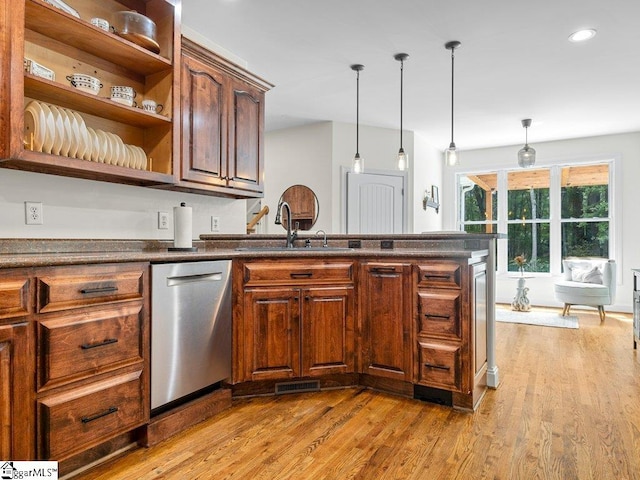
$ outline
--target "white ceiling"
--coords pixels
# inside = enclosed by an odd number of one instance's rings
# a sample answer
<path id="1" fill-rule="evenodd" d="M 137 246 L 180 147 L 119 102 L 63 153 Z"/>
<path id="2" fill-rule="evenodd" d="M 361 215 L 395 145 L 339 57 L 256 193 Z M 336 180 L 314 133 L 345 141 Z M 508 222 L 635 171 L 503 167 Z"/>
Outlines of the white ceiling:
<path id="1" fill-rule="evenodd" d="M 183 0 L 183 24 L 246 61 L 249 69 L 277 86 L 266 95 L 266 129 L 272 130 L 319 121 L 355 122 L 356 74 L 349 68 L 354 62 L 366 65 L 360 76 L 360 125 L 400 128 L 400 64 L 392 56 L 403 51 L 410 55 L 404 66 L 404 129 L 415 131 L 437 148 L 446 148 L 450 140 L 451 58 L 443 44 L 453 39 L 463 42 L 455 55 L 455 140 L 459 150 L 524 143 L 524 132 L 519 120 L 532 117 L 529 143 L 640 130 L 640 0 Z M 579 45 L 566 41 L 570 33 L 589 26 L 599 32 L 593 40 Z"/>

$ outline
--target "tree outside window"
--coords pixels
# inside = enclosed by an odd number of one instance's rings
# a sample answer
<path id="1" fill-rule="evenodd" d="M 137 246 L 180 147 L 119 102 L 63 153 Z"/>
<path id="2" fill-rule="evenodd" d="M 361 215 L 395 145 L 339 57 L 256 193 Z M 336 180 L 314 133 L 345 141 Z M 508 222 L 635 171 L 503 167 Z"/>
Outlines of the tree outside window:
<path id="1" fill-rule="evenodd" d="M 463 231 L 477 233 L 490 233 L 498 231 L 498 225 L 506 229 L 508 239 L 506 247 L 498 261 L 507 271 L 516 272 L 520 269 L 512 259 L 521 254 L 528 258 L 526 271 L 543 273 L 560 272 L 560 265 L 551 266 L 551 258 L 560 259 L 572 256 L 591 256 L 609 258 L 611 226 L 609 202 L 611 196 L 609 162 L 568 166 L 553 166 L 548 168 L 522 169 L 473 174 L 467 173 L 458 177 L 459 199 L 459 225 Z M 499 205 L 498 191 L 506 191 L 506 205 Z"/>

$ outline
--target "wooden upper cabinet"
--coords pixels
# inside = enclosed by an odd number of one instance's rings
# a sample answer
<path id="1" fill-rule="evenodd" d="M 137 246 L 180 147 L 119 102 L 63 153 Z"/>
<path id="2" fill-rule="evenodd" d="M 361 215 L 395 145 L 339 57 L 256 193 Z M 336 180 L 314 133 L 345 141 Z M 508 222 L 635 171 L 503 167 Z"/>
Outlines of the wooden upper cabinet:
<path id="1" fill-rule="evenodd" d="M 241 198 L 262 196 L 263 188 L 262 178 L 264 150 L 264 130 L 265 92 L 272 86 L 265 81 L 183 37 L 182 48 L 181 101 L 182 105 L 181 130 L 182 158 L 173 168 L 180 174 L 176 182 L 176 188 L 182 190 Z"/>
<path id="2" fill-rule="evenodd" d="M 111 21 L 114 12 L 131 9 L 133 4 L 128 0 L 67 0 L 67 4 L 78 13 L 78 18 L 41 0 L 11 1 L 11 8 L 0 8 L 0 47 L 2 51 L 2 71 L 8 74 L 0 89 L 0 115 L 3 119 L 4 140 L 0 144 L 0 166 L 45 173 L 144 186 L 169 185 L 174 181 L 174 158 L 179 155 L 178 134 L 179 122 L 174 122 L 174 113 L 179 111 L 180 8 L 181 0 L 157 0 L 135 3 L 136 10 L 156 22 L 159 54 L 141 47 L 109 31 L 101 30 L 90 23 L 91 18 L 100 17 Z M 110 100 L 110 88 L 119 85 L 131 86 L 135 90 L 138 106 L 144 99 L 151 99 L 164 106 L 158 114 Z M 102 86 L 97 95 L 75 88 L 67 77 L 74 74 L 86 74 L 98 79 Z M 54 78 L 44 78 L 22 68 L 27 58 L 54 72 Z M 55 115 L 60 118 L 61 129 L 48 129 L 45 125 L 56 124 Z"/>
<path id="3" fill-rule="evenodd" d="M 228 180 L 233 188 L 259 192 L 263 191 L 262 175 L 263 163 L 264 93 L 246 83 L 237 80 L 232 82 L 233 94 L 233 112 L 229 129 L 230 139 Z"/>
<path id="4" fill-rule="evenodd" d="M 225 158 L 226 146 L 226 113 L 224 92 L 226 80 L 221 72 L 195 59 L 185 56 L 182 62 L 181 87 L 182 117 L 182 152 L 181 179 L 196 182 L 225 186 L 226 166 L 223 162 Z"/>

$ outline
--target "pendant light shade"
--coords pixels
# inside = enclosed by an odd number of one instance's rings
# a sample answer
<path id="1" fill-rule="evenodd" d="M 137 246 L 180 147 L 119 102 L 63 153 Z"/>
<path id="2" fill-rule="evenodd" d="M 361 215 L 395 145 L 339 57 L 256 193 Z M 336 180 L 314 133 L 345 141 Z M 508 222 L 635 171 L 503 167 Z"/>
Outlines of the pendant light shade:
<path id="1" fill-rule="evenodd" d="M 403 148 L 402 140 L 403 130 L 403 68 L 404 62 L 408 57 L 409 55 L 405 53 L 399 53 L 394 55 L 394 59 L 400 62 L 401 65 L 400 70 L 400 147 L 396 159 L 397 168 L 400 170 L 407 170 L 409 166 L 409 158 Z"/>
<path id="2" fill-rule="evenodd" d="M 456 148 L 454 140 L 454 53 L 455 49 L 461 46 L 461 42 L 457 41 L 450 41 L 445 44 L 445 48 L 451 51 L 451 139 L 449 147 L 445 151 L 445 163 L 449 166 L 455 166 L 459 164 L 459 153 Z"/>
<path id="3" fill-rule="evenodd" d="M 523 148 L 519 150 L 518 155 L 518 163 L 520 167 L 527 168 L 533 166 L 535 163 L 535 159 L 536 153 L 535 149 L 528 145 L 528 129 L 531 124 L 532 120 L 530 119 L 524 119 L 520 121 L 525 129 L 525 144 Z"/>
<path id="4" fill-rule="evenodd" d="M 359 79 L 360 73 L 364 68 L 364 66 L 360 64 L 355 64 L 350 67 L 356 74 L 356 152 L 352 162 L 352 172 L 356 174 L 362 173 L 364 170 L 364 159 L 360 156 L 359 151 Z"/>

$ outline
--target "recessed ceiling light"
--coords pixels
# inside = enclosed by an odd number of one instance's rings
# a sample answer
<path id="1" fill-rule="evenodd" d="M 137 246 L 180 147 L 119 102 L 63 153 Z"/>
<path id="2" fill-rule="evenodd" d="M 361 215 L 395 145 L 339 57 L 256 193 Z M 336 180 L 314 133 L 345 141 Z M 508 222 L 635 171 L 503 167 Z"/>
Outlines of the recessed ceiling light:
<path id="1" fill-rule="evenodd" d="M 595 29 L 584 29 L 575 32 L 571 34 L 567 39 L 571 42 L 582 42 L 590 39 L 594 37 L 597 33 Z"/>

